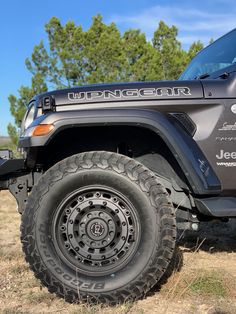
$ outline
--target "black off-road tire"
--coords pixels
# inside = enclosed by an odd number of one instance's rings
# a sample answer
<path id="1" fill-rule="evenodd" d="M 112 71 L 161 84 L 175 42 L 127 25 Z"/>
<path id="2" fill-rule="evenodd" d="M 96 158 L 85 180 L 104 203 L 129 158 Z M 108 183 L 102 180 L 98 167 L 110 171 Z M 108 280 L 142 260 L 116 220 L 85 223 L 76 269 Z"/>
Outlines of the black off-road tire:
<path id="1" fill-rule="evenodd" d="M 108 152 L 86 152 L 68 158 L 56 164 L 43 175 L 30 194 L 27 204 L 22 216 L 21 233 L 21 239 L 26 259 L 38 279 L 52 292 L 70 302 L 83 301 L 93 303 L 104 303 L 112 305 L 129 300 L 135 300 L 142 297 L 155 285 L 165 272 L 172 258 L 175 246 L 176 232 L 176 223 L 173 205 L 166 190 L 152 172 L 141 164 L 134 160 L 125 156 Z"/>

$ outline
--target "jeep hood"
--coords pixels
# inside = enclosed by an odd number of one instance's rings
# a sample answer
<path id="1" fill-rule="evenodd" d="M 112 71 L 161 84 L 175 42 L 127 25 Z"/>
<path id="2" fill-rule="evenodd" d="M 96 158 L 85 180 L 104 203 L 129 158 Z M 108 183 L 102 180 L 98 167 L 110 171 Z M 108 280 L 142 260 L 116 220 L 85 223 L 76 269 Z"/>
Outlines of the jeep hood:
<path id="1" fill-rule="evenodd" d="M 145 100 L 194 99 L 204 98 L 203 88 L 201 81 L 197 80 L 195 81 L 168 81 L 146 82 L 125 83 L 107 84 L 91 85 L 78 87 L 50 92 L 38 95 L 37 97 L 39 107 L 41 107 L 45 98 L 52 97 L 56 106 L 61 106 L 79 104 L 94 103 L 115 102 Z"/>

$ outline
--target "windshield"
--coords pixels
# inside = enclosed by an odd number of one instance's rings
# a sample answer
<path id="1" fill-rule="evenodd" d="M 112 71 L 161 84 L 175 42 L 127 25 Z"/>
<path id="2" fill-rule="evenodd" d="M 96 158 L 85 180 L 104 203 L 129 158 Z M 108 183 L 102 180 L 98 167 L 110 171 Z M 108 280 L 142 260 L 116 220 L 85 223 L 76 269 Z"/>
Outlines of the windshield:
<path id="1" fill-rule="evenodd" d="M 185 70 L 181 75 L 179 79 L 182 80 L 190 80 L 198 78 L 202 75 L 207 74 L 209 75 L 215 72 L 225 68 L 235 63 L 236 63 L 236 28 L 234 30 L 215 41 L 215 42 L 204 49 L 192 60 Z"/>

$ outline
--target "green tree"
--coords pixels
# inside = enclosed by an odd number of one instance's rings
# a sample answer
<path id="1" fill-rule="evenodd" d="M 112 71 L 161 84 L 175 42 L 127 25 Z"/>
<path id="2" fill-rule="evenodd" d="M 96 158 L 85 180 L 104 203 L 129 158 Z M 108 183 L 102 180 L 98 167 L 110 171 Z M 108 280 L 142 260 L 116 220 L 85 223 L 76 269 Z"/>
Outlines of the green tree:
<path id="1" fill-rule="evenodd" d="M 188 58 L 186 58 L 186 61 L 187 63 L 191 61 L 191 60 L 199 51 L 203 49 L 203 47 L 204 47 L 202 42 L 198 41 L 194 42 L 190 47 L 188 53 Z"/>
<path id="2" fill-rule="evenodd" d="M 35 94 L 41 93 L 51 89 L 57 89 L 79 85 L 94 83 L 114 82 L 125 81 L 140 81 L 170 79 L 176 79 L 190 60 L 203 46 L 199 41 L 192 44 L 188 52 L 183 49 L 180 42 L 177 38 L 178 31 L 175 26 L 168 27 L 162 20 L 159 24 L 154 34 L 152 42 L 148 42 L 145 35 L 139 30 L 129 29 L 122 36 L 114 23 L 107 25 L 103 22 L 101 14 L 93 18 L 92 26 L 85 32 L 81 26 L 77 26 L 73 21 L 69 21 L 63 26 L 58 18 L 54 17 L 45 25 L 45 29 L 47 36 L 47 40 L 46 44 L 42 41 L 34 47 L 31 57 L 26 60 L 26 66 L 32 75 L 31 87 L 23 86 L 19 88 L 19 97 L 12 95 L 9 96 L 10 108 L 11 112 L 15 119 L 15 126 L 9 123 L 8 130 L 12 140 L 16 145 L 18 138 L 18 130 L 25 112 L 25 106 Z"/>
<path id="3" fill-rule="evenodd" d="M 158 54 L 158 67 L 160 72 L 163 79 L 174 79 L 179 76 L 183 69 L 183 64 L 188 54 L 182 49 L 180 41 L 178 41 L 177 37 L 178 33 L 178 29 L 174 26 L 169 27 L 162 20 L 154 34 L 153 41 L 153 47 L 157 50 Z"/>
<path id="4" fill-rule="evenodd" d="M 18 131 L 16 131 L 20 128 L 21 122 L 24 116 L 26 108 L 25 105 L 32 99 L 35 94 L 41 93 L 47 91 L 47 87 L 40 73 L 35 73 L 31 80 L 31 87 L 28 87 L 24 86 L 20 87 L 19 92 L 20 97 L 18 99 L 15 95 L 10 95 L 8 98 L 10 105 L 10 109 L 11 113 L 14 117 L 15 121 L 15 126 L 11 124 L 8 125 L 8 132 L 11 139 L 14 144 L 17 145 L 18 137 Z"/>

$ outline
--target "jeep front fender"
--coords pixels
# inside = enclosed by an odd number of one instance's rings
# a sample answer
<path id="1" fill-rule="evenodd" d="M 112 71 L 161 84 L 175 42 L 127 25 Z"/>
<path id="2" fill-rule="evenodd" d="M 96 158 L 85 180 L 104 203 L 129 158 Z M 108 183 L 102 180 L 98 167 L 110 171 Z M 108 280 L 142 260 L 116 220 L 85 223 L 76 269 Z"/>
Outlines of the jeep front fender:
<path id="1" fill-rule="evenodd" d="M 39 124 L 54 124 L 54 130 L 49 134 L 45 136 L 32 137 L 24 138 L 20 138 L 19 147 L 24 148 L 48 145 L 53 138 L 63 129 L 77 127 L 87 127 L 113 125 L 122 125 L 137 126 L 151 130 L 156 133 L 162 138 L 173 154 L 183 171 L 189 183 L 189 186 L 193 193 L 198 195 L 219 194 L 221 191 L 221 185 L 214 171 L 206 159 L 206 158 L 192 137 L 176 122 L 167 115 L 156 111 L 143 109 L 100 109 L 98 110 L 84 110 L 57 112 L 51 113 L 45 116 L 38 118 L 31 126 Z M 201 164 L 204 163 L 204 170 Z"/>

